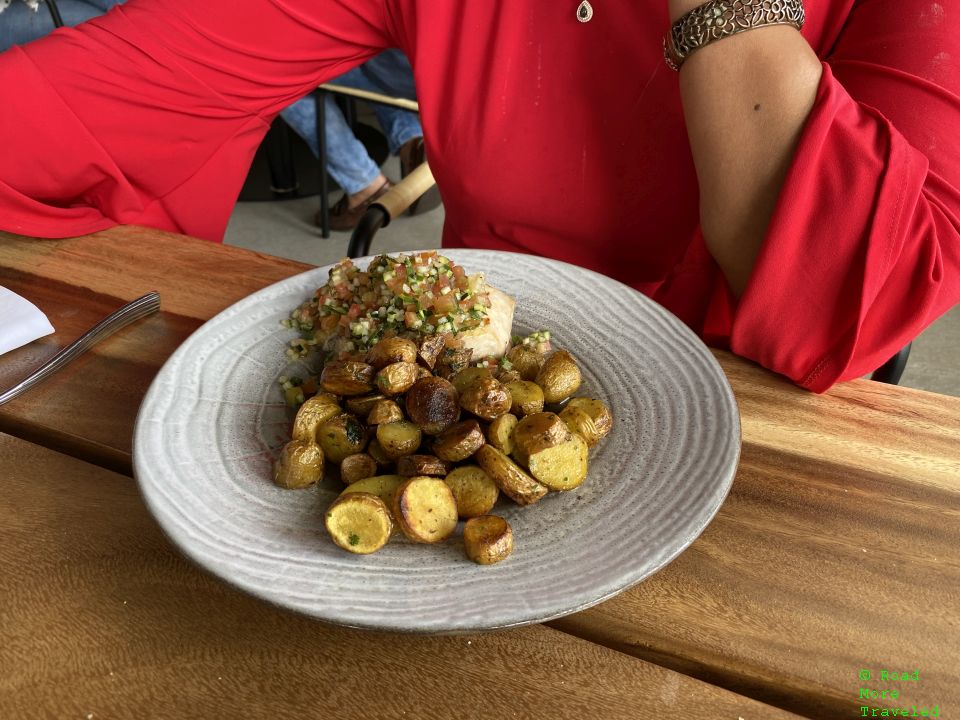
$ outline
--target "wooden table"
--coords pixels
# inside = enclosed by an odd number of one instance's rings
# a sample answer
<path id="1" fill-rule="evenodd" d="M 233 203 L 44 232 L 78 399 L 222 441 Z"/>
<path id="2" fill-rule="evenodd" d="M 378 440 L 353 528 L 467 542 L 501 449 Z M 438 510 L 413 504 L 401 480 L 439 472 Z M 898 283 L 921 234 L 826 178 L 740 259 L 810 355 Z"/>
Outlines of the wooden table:
<path id="1" fill-rule="evenodd" d="M 141 399 L 163 362 L 192 331 L 222 308 L 265 285 L 307 269 L 302 264 L 151 230 L 125 227 L 74 240 L 40 241 L 0 235 L 0 284 L 28 297 L 46 311 L 58 333 L 0 358 L 0 387 L 5 387 L 116 307 L 153 288 L 161 292 L 163 312 L 120 332 L 43 384 L 0 410 L 0 718 L 237 718 L 670 717 L 701 718 L 862 717 L 859 707 L 939 707 L 942 718 L 960 715 L 960 400 L 866 381 L 850 382 L 822 396 L 812 395 L 729 353 L 716 353 L 739 401 L 743 424 L 743 456 L 731 493 L 714 521 L 692 546 L 659 574 L 593 609 L 547 624 L 497 633 L 452 637 L 399 636 L 332 627 L 267 605 L 229 587 L 183 560 L 148 514 L 130 475 L 133 422 Z M 860 687 L 902 691 L 898 699 L 861 700 Z M 919 672 L 919 681 L 880 680 L 880 670 Z M 857 675 L 868 668 L 874 676 L 864 683 Z"/>

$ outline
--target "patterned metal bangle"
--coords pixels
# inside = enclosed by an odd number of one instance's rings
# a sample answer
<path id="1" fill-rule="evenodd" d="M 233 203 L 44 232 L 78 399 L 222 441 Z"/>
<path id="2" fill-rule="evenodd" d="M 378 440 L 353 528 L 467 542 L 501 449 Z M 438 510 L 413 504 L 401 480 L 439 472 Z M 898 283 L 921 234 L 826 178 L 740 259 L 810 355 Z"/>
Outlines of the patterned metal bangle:
<path id="1" fill-rule="evenodd" d="M 676 71 L 694 51 L 714 41 L 748 30 L 769 25 L 786 24 L 800 30 L 804 24 L 805 16 L 802 0 L 711 0 L 685 14 L 674 23 L 664 39 L 664 54 L 667 65 Z"/>

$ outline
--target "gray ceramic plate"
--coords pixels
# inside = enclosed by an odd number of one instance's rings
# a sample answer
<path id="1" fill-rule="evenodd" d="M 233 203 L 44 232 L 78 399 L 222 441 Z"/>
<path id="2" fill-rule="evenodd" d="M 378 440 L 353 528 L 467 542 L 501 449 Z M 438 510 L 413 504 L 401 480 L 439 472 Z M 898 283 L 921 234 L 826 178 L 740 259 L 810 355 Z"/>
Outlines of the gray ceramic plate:
<path id="1" fill-rule="evenodd" d="M 466 559 L 459 534 L 441 546 L 418 545 L 396 538 L 375 555 L 355 556 L 336 548 L 325 533 L 321 516 L 338 491 L 334 484 L 297 492 L 278 489 L 271 483 L 271 464 L 288 437 L 290 422 L 276 378 L 305 372 L 290 365 L 284 351 L 293 334 L 279 323 L 327 278 L 328 268 L 320 268 L 270 286 L 233 305 L 201 327 L 169 359 L 150 388 L 137 419 L 134 446 L 134 470 L 150 510 L 171 539 L 194 561 L 228 582 L 266 600 L 335 623 L 358 627 L 421 632 L 459 632 L 508 627 L 548 620 L 592 606 L 642 580 L 673 560 L 703 531 L 726 497 L 738 463 L 740 432 L 737 406 L 721 369 L 703 343 L 676 318 L 632 289 L 595 273 L 545 259 L 497 252 L 450 250 L 445 253 L 471 272 L 484 271 L 492 284 L 517 297 L 514 332 L 551 328 L 555 346 L 572 351 L 585 376 L 579 395 L 603 398 L 616 416 L 613 432 L 592 452 L 589 476 L 581 487 L 523 509 L 502 498 L 495 512 L 507 517 L 513 528 L 516 548 L 509 560 L 481 568 Z"/>

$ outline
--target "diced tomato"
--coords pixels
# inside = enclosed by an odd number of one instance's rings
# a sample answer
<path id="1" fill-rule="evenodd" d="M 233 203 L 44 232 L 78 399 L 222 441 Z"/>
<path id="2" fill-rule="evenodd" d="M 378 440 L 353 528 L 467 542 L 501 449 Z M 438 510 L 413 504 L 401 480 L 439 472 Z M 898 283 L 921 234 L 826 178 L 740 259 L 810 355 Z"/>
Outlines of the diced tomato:
<path id="1" fill-rule="evenodd" d="M 344 299 L 348 298 L 351 294 L 351 290 L 348 285 L 344 282 L 337 284 L 334 288 L 339 298 Z"/>
<path id="2" fill-rule="evenodd" d="M 417 320 L 419 319 L 417 314 L 411 310 L 405 311 L 404 319 L 406 327 L 412 329 L 415 325 Z"/>
<path id="3" fill-rule="evenodd" d="M 335 329 L 338 325 L 340 316 L 333 314 L 326 316 L 320 321 L 320 325 L 321 329 L 329 332 Z"/>
<path id="4" fill-rule="evenodd" d="M 347 315 L 351 320 L 355 320 L 363 314 L 363 307 L 357 303 L 353 303 L 349 309 Z"/>
<path id="5" fill-rule="evenodd" d="M 438 296 L 434 301 L 433 306 L 437 314 L 444 314 L 452 312 L 457 308 L 457 304 L 456 299 L 452 292 L 448 294 Z"/>
<path id="6" fill-rule="evenodd" d="M 351 320 L 347 315 L 339 316 L 339 320 L 338 325 L 345 328 L 350 326 Z"/>
<path id="7" fill-rule="evenodd" d="M 463 267 L 458 265 L 452 266 L 453 277 L 458 283 L 458 287 L 462 287 L 459 283 L 460 279 L 466 279 L 466 273 Z"/>

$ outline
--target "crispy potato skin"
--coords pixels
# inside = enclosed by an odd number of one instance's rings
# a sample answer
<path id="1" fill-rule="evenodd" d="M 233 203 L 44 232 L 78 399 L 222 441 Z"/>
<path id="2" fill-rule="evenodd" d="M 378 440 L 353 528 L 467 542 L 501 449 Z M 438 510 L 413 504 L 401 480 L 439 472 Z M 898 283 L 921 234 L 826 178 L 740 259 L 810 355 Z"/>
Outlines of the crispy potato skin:
<path id="1" fill-rule="evenodd" d="M 521 346 L 518 346 L 511 349 L 506 356 L 511 363 L 513 367 L 519 374 L 521 379 L 530 381 L 535 380 L 544 362 L 544 357 L 532 349 Z"/>
<path id="2" fill-rule="evenodd" d="M 445 346 L 446 338 L 445 334 L 437 334 L 424 337 L 418 349 L 417 356 L 420 362 L 429 370 L 433 370 L 441 353 Z"/>
<path id="3" fill-rule="evenodd" d="M 287 489 L 301 489 L 313 485 L 323 477 L 325 458 L 322 450 L 315 442 L 303 440 L 293 440 L 285 445 L 281 452 L 274 469 L 274 483 L 280 487 Z"/>
<path id="4" fill-rule="evenodd" d="M 374 404 L 369 413 L 367 419 L 368 425 L 375 425 L 386 424 L 399 421 L 404 419 L 403 412 L 397 403 L 393 400 L 383 399 Z"/>
<path id="5" fill-rule="evenodd" d="M 512 401 L 509 390 L 493 377 L 478 377 L 470 383 L 460 397 L 460 406 L 465 410 L 485 420 L 491 421 L 503 414 L 510 411 Z"/>
<path id="6" fill-rule="evenodd" d="M 467 557 L 474 562 L 483 565 L 494 564 L 507 558 L 513 550 L 513 537 L 512 528 L 506 520 L 498 516 L 485 515 L 467 520 L 464 529 L 464 544 Z"/>
<path id="7" fill-rule="evenodd" d="M 455 499 L 449 486 L 441 479 L 429 477 L 413 477 L 401 485 L 396 492 L 394 502 L 394 515 L 403 533 L 414 542 L 431 544 L 444 541 L 455 531 L 458 515 Z"/>
<path id="8" fill-rule="evenodd" d="M 342 481 L 347 484 L 351 484 L 359 480 L 370 477 L 375 476 L 377 471 L 377 464 L 373 457 L 366 453 L 358 453 L 345 457 L 340 464 L 340 472 Z"/>
<path id="9" fill-rule="evenodd" d="M 600 441 L 600 435 L 592 418 L 582 409 L 578 407 L 572 407 L 568 405 L 558 414 L 571 432 L 578 435 L 583 438 L 589 447 L 595 446 Z"/>
<path id="10" fill-rule="evenodd" d="M 325 515 L 325 526 L 333 542 L 345 550 L 358 554 L 368 554 L 379 550 L 389 539 L 393 529 L 393 519 L 388 508 L 381 498 L 374 494 L 363 492 L 353 492 L 340 495 L 328 509 Z"/>
<path id="11" fill-rule="evenodd" d="M 460 462 L 474 454 L 485 442 L 485 438 L 479 424 L 476 420 L 467 420 L 456 423 L 435 438 L 432 445 L 434 453 L 441 459 L 451 462 Z"/>
<path id="12" fill-rule="evenodd" d="M 458 393 L 462 395 L 472 382 L 482 377 L 494 377 L 488 368 L 473 367 L 469 367 L 462 370 L 452 377 L 451 381 Z"/>
<path id="13" fill-rule="evenodd" d="M 392 364 L 401 362 L 414 364 L 417 359 L 417 346 L 413 341 L 405 338 L 394 337 L 381 339 L 368 351 L 365 361 L 377 370 Z"/>
<path id="14" fill-rule="evenodd" d="M 426 476 L 437 477 L 442 477 L 446 476 L 450 469 L 450 465 L 434 455 L 415 454 L 401 457 L 397 461 L 397 474 L 406 477 Z"/>
<path id="15" fill-rule="evenodd" d="M 567 351 L 559 350 L 547 358 L 537 375 L 535 381 L 543 390 L 545 403 L 558 403 L 571 396 L 580 386 L 582 380 L 580 371 L 573 356 Z"/>
<path id="16" fill-rule="evenodd" d="M 385 399 L 384 395 L 379 393 L 370 395 L 350 397 L 346 399 L 344 403 L 346 410 L 365 422 L 371 410 L 378 401 Z"/>
<path id="17" fill-rule="evenodd" d="M 407 416 L 428 435 L 437 435 L 452 426 L 459 418 L 460 411 L 457 391 L 449 381 L 439 377 L 429 377 L 417 380 L 405 395 L 405 405 Z"/>
<path id="18" fill-rule="evenodd" d="M 501 491 L 520 505 L 527 505 L 537 502 L 549 491 L 546 487 L 531 477 L 500 451 L 488 444 L 481 447 L 474 456 L 478 463 L 497 485 Z"/>
<path id="19" fill-rule="evenodd" d="M 502 452 L 507 455 L 512 455 L 514 448 L 513 434 L 518 423 L 517 417 L 509 412 L 492 421 L 487 430 L 487 439 L 489 443 Z"/>
<path id="20" fill-rule="evenodd" d="M 347 362 L 327 363 L 321 372 L 320 381 L 320 389 L 333 394 L 343 396 L 353 396 L 369 394 L 373 389 L 374 368 L 366 363 L 349 361 Z"/>
<path id="21" fill-rule="evenodd" d="M 380 469 L 394 465 L 394 459 L 388 456 L 380 444 L 376 437 L 375 437 L 370 440 L 367 451 L 375 461 Z"/>
<path id="22" fill-rule="evenodd" d="M 613 426 L 614 420 L 612 412 L 608 405 L 599 399 L 585 398 L 572 398 L 566 407 L 581 410 L 592 418 L 595 430 L 598 434 L 597 441 L 606 436 L 611 430 Z"/>
<path id="23" fill-rule="evenodd" d="M 379 370 L 375 379 L 375 383 L 380 392 L 388 396 L 395 396 L 405 392 L 416 382 L 418 375 L 418 366 L 413 363 L 405 362 L 397 362 L 386 366 Z"/>
<path id="24" fill-rule="evenodd" d="M 316 442 L 317 438 L 317 430 L 322 423 L 342 413 L 340 407 L 334 402 L 330 402 L 331 395 L 324 393 L 306 400 L 296 413 L 292 429 L 292 439 Z"/>
<path id="25" fill-rule="evenodd" d="M 556 414 L 548 412 L 543 412 L 529 415 L 520 420 L 513 433 L 514 451 L 513 455 L 522 465 L 526 465 L 531 454 L 559 444 L 569 439 L 570 433 L 567 427 Z"/>
<path id="26" fill-rule="evenodd" d="M 493 508 L 499 495 L 499 490 L 496 484 L 482 468 L 470 465 L 456 468 L 446 476 L 445 481 L 451 489 L 455 498 L 460 518 L 465 519 L 486 514 Z"/>
<path id="27" fill-rule="evenodd" d="M 340 495 L 358 492 L 364 492 L 374 494 L 382 499 L 391 513 L 396 489 L 408 479 L 399 475 L 378 475 L 359 480 L 349 485 L 341 491 Z"/>
<path id="28" fill-rule="evenodd" d="M 343 413 L 328 420 L 321 424 L 317 431 L 318 441 L 323 450 L 327 460 L 334 464 L 339 465 L 347 456 L 362 452 L 366 445 L 368 439 L 366 430 L 362 423 L 353 416 L 347 413 Z"/>
<path id="29" fill-rule="evenodd" d="M 395 460 L 403 456 L 414 454 L 421 444 L 422 436 L 420 428 L 412 422 L 403 420 L 397 422 L 378 425 L 376 435 L 380 446 L 387 457 Z"/>
<path id="30" fill-rule="evenodd" d="M 535 382 L 521 380 L 509 383 L 506 387 L 511 396 L 511 413 L 520 417 L 542 412 L 544 404 L 544 395 L 542 389 Z"/>

